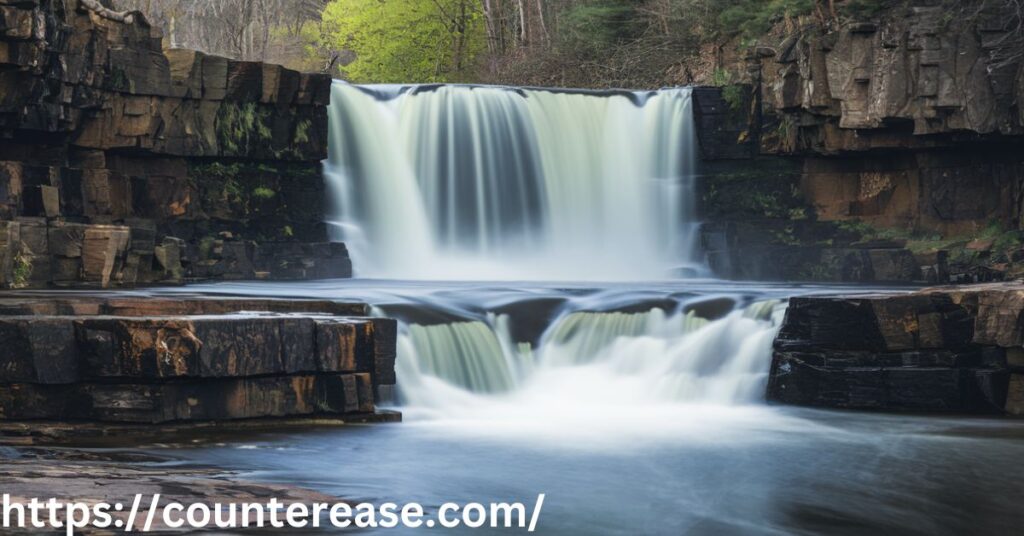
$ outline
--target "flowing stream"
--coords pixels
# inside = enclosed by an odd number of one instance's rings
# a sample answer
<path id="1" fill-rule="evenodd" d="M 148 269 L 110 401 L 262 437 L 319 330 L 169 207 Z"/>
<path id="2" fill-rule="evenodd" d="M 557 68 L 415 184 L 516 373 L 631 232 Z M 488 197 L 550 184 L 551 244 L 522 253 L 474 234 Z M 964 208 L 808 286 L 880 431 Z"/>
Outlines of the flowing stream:
<path id="1" fill-rule="evenodd" d="M 246 478 L 308 487 L 360 501 L 419 501 L 433 514 L 445 502 L 533 501 L 539 492 L 548 494 L 537 533 L 558 535 L 883 534 L 1014 534 L 1024 522 L 1020 482 L 1024 481 L 1024 423 L 1010 420 L 816 411 L 765 405 L 762 392 L 778 316 L 787 297 L 817 293 L 894 291 L 887 289 L 808 287 L 701 280 L 595 284 L 356 280 L 294 283 L 232 283 L 164 290 L 218 294 L 363 300 L 402 321 L 399 379 L 405 423 L 287 431 L 256 436 L 190 437 L 157 448 L 183 460 L 238 471 Z M 417 530 L 379 529 L 371 534 L 413 533 Z M 455 534 L 507 532 L 461 528 Z"/>
<path id="2" fill-rule="evenodd" d="M 838 288 L 717 281 L 702 266 L 695 215 L 695 143 L 689 90 L 594 92 L 469 86 L 353 86 L 338 82 L 333 87 L 326 179 L 331 189 L 334 237 L 349 244 L 360 279 L 293 283 L 232 283 L 187 287 L 186 292 L 361 300 L 400 322 L 395 405 L 406 418 L 399 424 L 209 440 L 170 446 L 180 458 L 241 471 L 252 478 L 306 486 L 358 500 L 423 502 L 431 512 L 445 502 L 533 501 L 538 493 L 548 494 L 539 533 L 563 535 L 618 534 L 1009 534 L 1023 526 L 1024 423 L 996 420 L 855 414 L 772 407 L 763 401 L 773 342 L 790 297 L 816 293 L 901 292 L 897 289 Z"/>

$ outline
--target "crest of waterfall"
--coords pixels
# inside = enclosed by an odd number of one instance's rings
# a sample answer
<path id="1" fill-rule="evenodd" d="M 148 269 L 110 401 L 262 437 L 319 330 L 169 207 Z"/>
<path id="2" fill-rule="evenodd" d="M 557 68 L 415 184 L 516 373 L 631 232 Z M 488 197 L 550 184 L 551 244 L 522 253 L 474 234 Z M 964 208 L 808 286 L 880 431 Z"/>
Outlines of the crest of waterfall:
<path id="1" fill-rule="evenodd" d="M 650 279 L 699 270 L 693 190 L 695 143 L 689 88 L 642 92 L 593 93 L 478 86 L 354 86 L 336 81 L 331 91 L 329 157 L 324 167 L 333 204 L 334 239 L 348 241 L 359 276 L 423 279 Z"/>
<path id="2" fill-rule="evenodd" d="M 576 404 L 611 400 L 657 403 L 690 402 L 731 404 L 756 402 L 762 400 L 771 360 L 772 341 L 781 322 L 785 304 L 776 300 L 754 303 L 716 320 L 706 320 L 689 313 L 668 313 L 658 308 L 639 313 L 568 311 L 551 324 L 534 350 L 529 344 L 512 342 L 505 316 L 489 315 L 484 321 L 405 326 L 400 335 L 398 369 L 401 395 L 410 406 L 441 409 L 482 403 L 476 395 L 510 396 L 525 404 L 548 399 L 540 390 L 573 388 Z"/>

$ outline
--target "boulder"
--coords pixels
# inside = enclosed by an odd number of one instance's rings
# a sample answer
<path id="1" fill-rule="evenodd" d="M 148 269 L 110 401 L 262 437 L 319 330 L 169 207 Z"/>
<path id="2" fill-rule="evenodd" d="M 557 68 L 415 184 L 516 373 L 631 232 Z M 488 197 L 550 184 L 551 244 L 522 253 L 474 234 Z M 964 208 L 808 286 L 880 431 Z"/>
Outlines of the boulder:
<path id="1" fill-rule="evenodd" d="M 979 304 L 985 299 L 992 308 L 990 292 L 1014 297 L 1015 289 L 946 289 L 938 288 L 909 294 L 844 297 L 840 296 L 818 296 L 793 298 L 774 344 L 773 360 L 768 385 L 768 399 L 784 403 L 810 406 L 897 411 L 925 411 L 1002 413 L 1008 406 L 1010 376 L 1006 343 L 1013 343 L 1012 335 L 998 342 L 987 339 L 988 323 L 1000 317 L 989 310 L 981 317 Z"/>

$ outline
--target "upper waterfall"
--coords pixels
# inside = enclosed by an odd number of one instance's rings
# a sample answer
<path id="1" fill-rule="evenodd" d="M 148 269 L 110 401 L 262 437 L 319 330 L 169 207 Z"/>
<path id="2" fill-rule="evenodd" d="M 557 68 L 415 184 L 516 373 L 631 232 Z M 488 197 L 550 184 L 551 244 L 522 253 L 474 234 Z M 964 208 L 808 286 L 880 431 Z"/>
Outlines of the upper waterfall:
<path id="1" fill-rule="evenodd" d="M 335 238 L 349 243 L 359 276 L 423 279 L 644 279 L 669 277 L 698 265 L 693 192 L 695 140 L 689 89 L 604 93 L 481 86 L 355 86 L 335 81 L 330 108 L 330 153 L 324 169 L 332 194 Z"/>

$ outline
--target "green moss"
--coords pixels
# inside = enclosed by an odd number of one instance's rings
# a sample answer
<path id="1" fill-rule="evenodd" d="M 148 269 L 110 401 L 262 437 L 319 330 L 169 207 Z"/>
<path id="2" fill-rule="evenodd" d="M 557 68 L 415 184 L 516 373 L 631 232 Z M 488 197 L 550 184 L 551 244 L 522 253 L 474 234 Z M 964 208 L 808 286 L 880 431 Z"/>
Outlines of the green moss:
<path id="1" fill-rule="evenodd" d="M 742 113 L 746 98 L 746 91 L 743 85 L 736 84 L 727 85 L 722 88 L 722 98 L 728 105 L 731 111 L 735 113 Z"/>
<path id="2" fill-rule="evenodd" d="M 300 120 L 296 126 L 294 141 L 297 143 L 308 143 L 310 139 L 309 134 L 309 130 L 311 126 L 311 120 Z"/>
<path id="3" fill-rule="evenodd" d="M 282 230 L 282 232 L 283 236 L 288 237 L 290 237 L 289 238 L 294 236 L 294 232 L 293 228 L 289 225 L 285 225 Z"/>
<path id="4" fill-rule="evenodd" d="M 783 229 L 771 232 L 775 242 L 784 245 L 799 245 L 802 243 L 800 239 L 795 236 L 793 226 L 788 226 Z"/>
<path id="5" fill-rule="evenodd" d="M 720 68 L 716 68 L 712 74 L 712 85 L 721 87 L 730 84 L 732 81 L 733 77 L 731 72 L 725 69 Z"/>
<path id="6" fill-rule="evenodd" d="M 27 286 L 33 270 L 30 258 L 21 252 L 14 257 L 14 262 L 12 274 L 12 286 L 16 288 L 21 288 Z"/>
<path id="7" fill-rule="evenodd" d="M 219 178 L 227 179 L 236 177 L 242 172 L 242 165 L 238 163 L 227 164 L 220 162 L 213 162 L 206 164 L 193 164 L 191 170 L 191 175 L 196 176 Z"/>
<path id="8" fill-rule="evenodd" d="M 978 252 L 966 249 L 967 244 L 975 240 L 992 240 L 992 252 L 998 255 L 1006 254 L 1009 250 L 1020 247 L 1024 241 L 1024 232 L 1017 230 L 1006 230 L 1000 222 L 994 220 L 977 232 L 950 236 L 907 229 L 889 228 L 877 228 L 860 221 L 847 221 L 838 224 L 839 228 L 860 235 L 859 242 L 867 242 L 879 240 L 894 240 L 905 241 L 907 249 L 915 253 L 923 253 L 944 250 L 949 252 L 951 261 L 959 261 L 970 262 L 978 256 Z"/>
<path id="9" fill-rule="evenodd" d="M 217 239 L 211 236 L 208 236 L 201 239 L 198 245 L 200 255 L 202 259 L 209 259 L 213 248 Z"/>
<path id="10" fill-rule="evenodd" d="M 233 177 L 227 180 L 224 184 L 223 191 L 228 200 L 238 202 L 244 201 L 244 191 L 238 181 Z"/>
<path id="11" fill-rule="evenodd" d="M 272 189 L 262 186 L 260 186 L 253 189 L 252 194 L 253 197 L 266 200 L 272 198 L 277 194 Z"/>
<path id="12" fill-rule="evenodd" d="M 247 103 L 240 105 L 233 103 L 225 103 L 219 108 L 216 124 L 217 137 L 223 152 L 236 154 L 247 152 L 259 143 L 265 143 L 273 137 L 269 124 L 269 112 L 261 108 L 255 103 Z"/>

